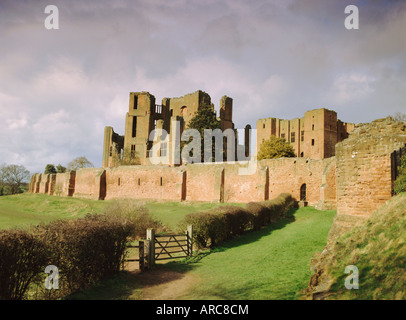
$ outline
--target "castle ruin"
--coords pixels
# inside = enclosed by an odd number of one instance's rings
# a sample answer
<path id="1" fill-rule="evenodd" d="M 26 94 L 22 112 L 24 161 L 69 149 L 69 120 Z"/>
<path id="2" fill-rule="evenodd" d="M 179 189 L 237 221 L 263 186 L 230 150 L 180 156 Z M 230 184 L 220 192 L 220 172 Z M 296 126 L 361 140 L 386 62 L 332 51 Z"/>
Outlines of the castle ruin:
<path id="1" fill-rule="evenodd" d="M 248 174 L 240 174 L 239 169 L 248 166 L 246 162 L 203 163 L 172 165 L 150 165 L 147 152 L 153 145 L 148 136 L 155 127 L 165 128 L 170 135 L 176 128 L 171 127 L 171 119 L 176 119 L 183 128 L 197 112 L 203 101 L 211 103 L 210 95 L 200 91 L 179 98 L 164 98 L 161 105 L 156 105 L 154 96 L 146 92 L 130 93 L 129 110 L 126 116 L 125 135 L 120 137 L 110 126 L 105 128 L 102 168 L 88 168 L 59 174 L 33 174 L 29 188 L 30 192 L 64 196 L 83 197 L 97 200 L 127 198 L 150 200 L 228 202 L 233 203 L 272 199 L 282 193 L 290 193 L 293 197 L 319 209 L 337 209 L 337 215 L 331 233 L 337 234 L 363 220 L 391 197 L 393 193 L 393 183 L 396 178 L 400 155 L 406 144 L 406 124 L 389 118 L 377 120 L 371 123 L 357 125 L 341 122 L 334 111 L 322 108 L 306 112 L 303 118 L 285 120 L 273 118 L 261 119 L 257 122 L 257 146 L 272 135 L 284 138 L 294 146 L 297 157 L 254 161 L 255 170 Z M 220 118 L 222 129 L 235 128 L 232 119 L 232 99 L 225 96 L 220 101 Z M 119 165 L 127 157 L 129 165 Z"/>

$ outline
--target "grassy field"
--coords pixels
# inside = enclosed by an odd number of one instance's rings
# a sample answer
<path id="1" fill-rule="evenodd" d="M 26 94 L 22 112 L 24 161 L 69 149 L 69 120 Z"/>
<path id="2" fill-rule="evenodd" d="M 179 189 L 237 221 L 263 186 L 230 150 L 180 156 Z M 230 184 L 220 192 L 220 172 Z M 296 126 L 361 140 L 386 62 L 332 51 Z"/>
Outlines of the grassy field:
<path id="1" fill-rule="evenodd" d="M 25 193 L 17 195 L 0 197 L 0 229 L 7 229 L 15 227 L 24 228 L 28 228 L 29 225 L 49 222 L 58 219 L 70 219 L 84 216 L 88 213 L 101 213 L 106 206 L 115 200 L 101 201 L 68 197 L 61 197 L 38 194 L 33 194 Z M 145 205 L 151 214 L 171 229 L 175 228 L 178 221 L 180 221 L 184 215 L 202 210 L 210 209 L 224 204 L 199 202 L 170 202 L 148 201 L 139 201 L 139 203 Z"/>
<path id="2" fill-rule="evenodd" d="M 97 287 L 74 296 L 73 299 L 143 299 L 146 295 L 150 298 L 152 289 L 160 299 L 168 299 L 161 296 L 161 290 L 177 292 L 188 280 L 187 290 L 182 290 L 182 294 L 174 298 L 178 299 L 205 300 L 209 299 L 218 300 L 290 300 L 299 299 L 301 291 L 306 288 L 311 275 L 310 266 L 310 261 L 316 251 L 322 251 L 325 246 L 328 232 L 332 224 L 335 211 L 318 211 L 311 207 L 306 207 L 291 212 L 291 217 L 273 225 L 266 227 L 259 231 L 248 233 L 217 248 L 193 258 L 156 265 L 154 269 L 145 273 L 134 275 L 124 273 L 105 282 Z"/>
<path id="3" fill-rule="evenodd" d="M 17 195 L 0 197 L 0 229 L 7 229 L 15 227 L 24 228 L 28 228 L 29 225 L 49 222 L 58 219 L 70 219 L 79 217 L 89 213 L 101 211 L 105 204 L 102 202 L 83 199 L 69 198 L 36 194 L 30 194 L 26 193 Z"/>
<path id="4" fill-rule="evenodd" d="M 154 272 L 165 274 L 176 273 L 191 276 L 195 283 L 178 298 L 182 299 L 297 299 L 299 291 L 305 288 L 310 277 L 310 260 L 316 251 L 321 251 L 325 245 L 328 232 L 332 224 L 335 211 L 318 211 L 310 207 L 291 211 L 291 217 L 256 232 L 248 233 L 194 259 L 172 262 L 157 266 Z M 102 212 L 104 207 L 111 202 L 33 194 L 22 194 L 20 195 L 0 197 L 0 228 L 4 229 L 16 226 L 26 228 L 31 224 L 46 223 L 56 219 L 72 219 L 90 213 Z M 140 281 L 142 274 L 135 278 L 131 275 L 123 273 L 81 296 L 86 299 L 137 299 L 142 297 L 145 285 Z M 178 221 L 186 214 L 216 207 L 218 203 L 195 203 L 161 202 L 153 201 L 151 202 L 140 202 L 148 208 L 151 214 L 158 218 L 171 229 L 175 227 Z"/>

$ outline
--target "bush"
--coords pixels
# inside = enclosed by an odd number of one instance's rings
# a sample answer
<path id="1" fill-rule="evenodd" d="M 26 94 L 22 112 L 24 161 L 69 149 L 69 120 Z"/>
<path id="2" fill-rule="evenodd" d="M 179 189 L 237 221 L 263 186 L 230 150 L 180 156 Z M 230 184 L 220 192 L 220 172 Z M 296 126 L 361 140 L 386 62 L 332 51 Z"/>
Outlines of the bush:
<path id="1" fill-rule="evenodd" d="M 62 287 L 57 294 L 61 297 L 86 288 L 100 280 L 110 276 L 118 272 L 122 269 L 124 262 L 127 242 L 133 231 L 133 226 L 130 220 L 114 218 L 106 215 L 89 215 L 84 218 L 65 221 L 56 221 L 38 229 L 36 233 L 40 236 L 47 245 L 49 249 L 48 264 L 54 265 L 58 267 L 60 279 Z"/>
<path id="2" fill-rule="evenodd" d="M 260 146 L 257 157 L 258 161 L 265 159 L 273 159 L 285 157 L 296 157 L 294 149 L 291 144 L 287 142 L 284 138 L 280 138 L 272 135 L 269 139 L 265 140 Z"/>
<path id="3" fill-rule="evenodd" d="M 211 247 L 215 245 L 223 236 L 224 222 L 222 219 L 221 215 L 216 214 L 210 211 L 200 212 L 186 215 L 180 223 L 179 228 L 180 232 L 184 231 L 188 225 L 193 225 L 193 240 L 196 245 L 200 248 Z"/>
<path id="4" fill-rule="evenodd" d="M 133 234 L 134 227 L 131 220 L 101 214 L 99 215 L 91 215 L 74 220 L 56 221 L 46 225 L 37 227 L 33 232 L 14 230 L 0 231 L 0 299 L 23 299 L 27 297 L 30 286 L 37 289 L 37 299 L 56 299 L 86 288 L 100 280 L 119 272 L 123 267 L 126 251 L 126 245 L 129 239 Z M 46 290 L 44 286 L 44 270 L 47 265 L 55 265 L 59 272 L 59 290 Z"/>
<path id="5" fill-rule="evenodd" d="M 257 202 L 251 202 L 246 205 L 246 209 L 251 213 L 253 217 L 252 219 L 253 229 L 257 230 L 263 226 L 271 223 L 275 223 L 285 216 L 290 207 L 292 207 L 293 203 L 293 197 L 289 194 L 281 194 L 274 199 L 265 201 Z"/>
<path id="6" fill-rule="evenodd" d="M 185 230 L 188 224 L 193 226 L 193 241 L 200 249 L 217 245 L 224 241 L 235 237 L 246 231 L 253 230 L 257 230 L 266 225 L 277 221 L 285 216 L 288 209 L 292 206 L 293 202 L 291 195 L 287 194 L 282 194 L 273 200 L 258 202 L 251 202 L 247 204 L 245 208 L 236 206 L 221 206 L 210 210 L 187 215 L 183 219 L 179 224 L 179 230 Z"/>
<path id="7" fill-rule="evenodd" d="M 252 215 L 245 209 L 241 207 L 237 206 L 222 206 L 217 208 L 218 212 L 224 215 L 226 227 L 227 239 L 228 239 L 241 234 L 252 226 Z"/>
<path id="8" fill-rule="evenodd" d="M 394 193 L 397 194 L 401 193 L 402 192 L 406 192 L 406 155 L 403 155 L 401 159 L 401 164 L 398 169 L 399 173 L 398 177 L 397 178 L 394 183 Z"/>
<path id="9" fill-rule="evenodd" d="M 103 213 L 108 216 L 119 218 L 123 218 L 127 219 L 131 221 L 133 226 L 133 240 L 142 239 L 146 239 L 146 230 L 149 228 L 153 228 L 157 234 L 158 233 L 165 231 L 165 227 L 163 226 L 161 222 L 153 218 L 146 207 L 142 205 L 136 200 L 126 199 L 122 200 L 116 200 L 114 201 L 104 209 Z"/>
<path id="10" fill-rule="evenodd" d="M 44 268 L 47 264 L 48 250 L 43 242 L 33 235 L 21 230 L 4 230 L 0 232 L 0 300 L 20 300 L 24 298 L 30 285 L 35 279 L 40 272 L 44 273 Z"/>

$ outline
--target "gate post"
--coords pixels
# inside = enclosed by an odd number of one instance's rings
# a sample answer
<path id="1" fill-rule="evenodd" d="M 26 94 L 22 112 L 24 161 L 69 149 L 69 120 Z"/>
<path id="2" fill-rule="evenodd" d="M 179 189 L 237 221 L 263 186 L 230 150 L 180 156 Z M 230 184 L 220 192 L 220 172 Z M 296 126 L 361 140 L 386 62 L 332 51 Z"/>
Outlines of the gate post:
<path id="1" fill-rule="evenodd" d="M 187 235 L 187 248 L 188 256 L 192 256 L 193 252 L 193 229 L 192 225 L 188 225 L 186 233 Z"/>
<path id="2" fill-rule="evenodd" d="M 155 264 L 155 236 L 154 229 L 148 229 L 147 228 L 146 237 L 148 241 L 148 248 L 147 252 L 148 254 L 148 266 L 151 267 Z"/>
<path id="3" fill-rule="evenodd" d="M 145 246 L 144 241 L 139 241 L 139 267 L 140 271 L 144 271 L 145 267 L 144 252 L 144 248 Z"/>

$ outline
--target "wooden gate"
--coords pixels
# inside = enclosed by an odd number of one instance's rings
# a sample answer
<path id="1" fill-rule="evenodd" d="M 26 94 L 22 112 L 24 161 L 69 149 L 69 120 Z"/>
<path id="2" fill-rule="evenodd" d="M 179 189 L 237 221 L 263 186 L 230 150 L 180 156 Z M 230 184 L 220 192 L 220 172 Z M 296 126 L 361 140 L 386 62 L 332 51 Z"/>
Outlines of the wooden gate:
<path id="1" fill-rule="evenodd" d="M 185 257 L 190 255 L 190 248 L 188 236 L 187 234 L 169 234 L 167 235 L 155 236 L 155 260 L 162 260 L 180 258 Z"/>
<path id="2" fill-rule="evenodd" d="M 138 249 L 136 256 L 125 260 L 126 263 L 131 263 L 138 262 L 138 270 L 143 270 L 154 265 L 156 260 L 164 260 L 182 258 L 193 255 L 193 241 L 192 226 L 188 226 L 187 231 L 183 234 L 169 234 L 156 236 L 153 229 L 147 229 L 147 239 L 139 241 L 139 245 L 130 245 L 126 247 L 129 249 Z"/>
<path id="3" fill-rule="evenodd" d="M 133 254 L 131 258 L 128 258 L 124 260 L 125 265 L 128 269 L 128 264 L 131 263 L 138 263 L 138 266 L 135 267 L 135 269 L 142 271 L 144 270 L 146 266 L 145 247 L 145 241 L 142 240 L 138 242 L 138 245 L 127 245 L 127 250 L 138 249 L 136 254 Z"/>
<path id="4" fill-rule="evenodd" d="M 193 249 L 193 241 L 192 226 L 188 226 L 187 231 L 183 234 L 172 234 L 162 235 L 156 236 L 153 229 L 147 229 L 147 241 L 149 241 L 149 248 L 148 253 L 149 257 L 148 261 L 149 265 L 155 264 L 155 260 L 163 260 L 181 258 L 192 255 Z"/>

